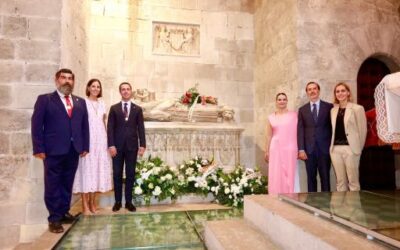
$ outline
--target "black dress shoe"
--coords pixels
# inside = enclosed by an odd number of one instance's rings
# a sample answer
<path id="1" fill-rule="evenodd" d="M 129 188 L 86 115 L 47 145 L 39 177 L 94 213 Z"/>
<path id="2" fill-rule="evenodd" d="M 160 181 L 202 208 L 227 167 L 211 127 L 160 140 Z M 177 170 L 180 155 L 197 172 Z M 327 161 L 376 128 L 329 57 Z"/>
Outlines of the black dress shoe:
<path id="1" fill-rule="evenodd" d="M 72 224 L 77 218 L 78 217 L 74 216 L 68 212 L 68 213 L 65 214 L 61 220 L 61 223 L 66 224 Z"/>
<path id="2" fill-rule="evenodd" d="M 63 233 L 64 231 L 64 229 L 61 223 L 62 222 L 49 222 L 49 231 L 53 233 Z"/>
<path id="3" fill-rule="evenodd" d="M 115 202 L 114 206 L 112 208 L 113 213 L 114 212 L 119 211 L 122 206 L 121 202 Z"/>
<path id="4" fill-rule="evenodd" d="M 136 211 L 136 207 L 131 203 L 126 203 L 125 206 L 125 208 L 131 212 L 135 212 Z"/>

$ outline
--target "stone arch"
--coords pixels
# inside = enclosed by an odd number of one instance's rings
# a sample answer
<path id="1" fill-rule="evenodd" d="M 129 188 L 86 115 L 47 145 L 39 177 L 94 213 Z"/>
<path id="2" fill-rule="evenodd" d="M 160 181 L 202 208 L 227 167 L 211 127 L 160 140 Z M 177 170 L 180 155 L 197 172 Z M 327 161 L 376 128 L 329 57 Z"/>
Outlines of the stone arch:
<path id="1" fill-rule="evenodd" d="M 362 54 L 353 58 L 354 60 L 352 66 L 355 68 L 352 68 L 355 78 L 356 79 L 359 69 L 363 62 L 369 58 L 374 58 L 379 60 L 386 64 L 392 73 L 393 72 L 400 71 L 400 51 L 399 49 L 399 53 L 392 53 L 389 51 L 381 50 L 379 51 L 373 50 L 370 51 Z"/>
<path id="2" fill-rule="evenodd" d="M 392 73 L 400 71 L 400 59 L 398 59 L 395 57 L 389 54 L 385 53 L 376 53 L 372 55 L 368 58 L 374 58 L 379 60 L 386 64 L 386 66 L 390 69 L 391 73 Z"/>

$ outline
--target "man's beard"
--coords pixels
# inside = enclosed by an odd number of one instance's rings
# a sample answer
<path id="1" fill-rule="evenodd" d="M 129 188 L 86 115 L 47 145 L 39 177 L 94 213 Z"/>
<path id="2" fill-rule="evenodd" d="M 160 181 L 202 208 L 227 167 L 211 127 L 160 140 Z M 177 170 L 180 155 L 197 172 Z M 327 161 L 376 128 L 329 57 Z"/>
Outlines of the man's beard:
<path id="1" fill-rule="evenodd" d="M 67 83 L 65 83 L 65 84 L 59 87 L 59 91 L 65 95 L 69 95 L 71 94 L 73 90 L 73 86 L 71 84 Z"/>

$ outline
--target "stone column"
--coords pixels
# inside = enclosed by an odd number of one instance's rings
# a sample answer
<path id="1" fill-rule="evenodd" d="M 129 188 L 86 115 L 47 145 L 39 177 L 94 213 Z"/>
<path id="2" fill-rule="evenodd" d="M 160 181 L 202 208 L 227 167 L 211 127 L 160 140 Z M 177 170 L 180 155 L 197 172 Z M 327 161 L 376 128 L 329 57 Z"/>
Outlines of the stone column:
<path id="1" fill-rule="evenodd" d="M 256 158 L 257 165 L 263 166 L 263 172 L 267 173 L 267 167 L 264 161 L 265 139 L 265 128 L 268 115 L 272 113 L 275 109 L 275 97 L 278 92 L 286 92 L 289 101 L 288 106 L 290 110 L 296 110 L 298 103 L 298 63 L 297 58 L 298 54 L 297 41 L 297 22 L 296 18 L 297 14 L 297 1 L 289 0 L 283 0 L 281 1 L 257 1 L 257 7 L 255 15 L 255 21 L 256 61 L 254 71 L 255 79 L 254 114 L 255 118 Z"/>
<path id="2" fill-rule="evenodd" d="M 54 89 L 53 76 L 60 63 L 60 37 L 61 1 L 50 0 L 32 1 L 15 0 L 17 1 L 0 1 L 0 116 L 0 213 L 0 240 L 2 247 L 13 247 L 20 241 L 25 242 L 29 241 L 42 233 L 46 227 L 46 220 L 47 214 L 43 201 L 43 167 L 41 162 L 34 160 L 31 156 L 32 152 L 30 134 L 30 119 L 32 108 L 38 94 L 44 93 Z"/>
<path id="3" fill-rule="evenodd" d="M 78 25 L 83 25 L 80 19 L 75 18 L 69 22 L 61 22 L 65 19 L 71 20 L 70 10 L 76 16 L 85 9 L 80 8 L 78 1 L 64 1 L 64 7 L 62 0 L 34 0 L 30 1 L 18 0 L 0 2 L 0 216 L 0 240 L 2 248 L 11 248 L 19 242 L 30 242 L 43 233 L 47 228 L 47 218 L 48 214 L 43 201 L 43 162 L 32 157 L 32 151 L 30 131 L 30 118 L 37 95 L 54 91 L 54 75 L 61 65 L 70 68 L 77 73 L 77 77 L 80 81 L 86 70 L 84 66 L 86 61 L 67 50 L 63 50 L 63 61 L 61 55 L 61 47 L 74 48 L 74 53 L 79 53 L 83 51 L 85 37 L 80 34 L 73 35 Z M 73 31 L 61 33 L 65 28 L 62 24 L 67 25 Z"/>

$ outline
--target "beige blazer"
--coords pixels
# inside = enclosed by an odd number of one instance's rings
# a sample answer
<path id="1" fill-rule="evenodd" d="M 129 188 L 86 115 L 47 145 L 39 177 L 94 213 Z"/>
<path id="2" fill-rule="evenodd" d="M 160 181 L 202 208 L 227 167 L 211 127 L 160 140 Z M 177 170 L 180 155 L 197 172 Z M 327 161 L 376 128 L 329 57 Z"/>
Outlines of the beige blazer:
<path id="1" fill-rule="evenodd" d="M 344 119 L 344 123 L 345 131 L 349 145 L 354 154 L 360 155 L 362 151 L 365 143 L 367 132 L 367 122 L 364 107 L 357 104 L 351 103 L 347 103 Z M 339 104 L 334 104 L 334 106 L 331 110 L 332 134 L 331 144 L 330 149 L 331 154 L 332 152 L 335 135 L 336 121 L 339 108 Z"/>

